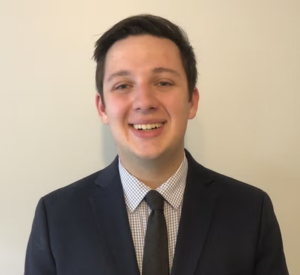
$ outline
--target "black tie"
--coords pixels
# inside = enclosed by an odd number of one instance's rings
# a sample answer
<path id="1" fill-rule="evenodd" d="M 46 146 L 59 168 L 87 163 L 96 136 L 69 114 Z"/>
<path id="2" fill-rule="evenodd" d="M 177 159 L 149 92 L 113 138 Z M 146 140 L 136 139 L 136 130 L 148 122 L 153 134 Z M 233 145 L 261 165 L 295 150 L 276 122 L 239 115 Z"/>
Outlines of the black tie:
<path id="1" fill-rule="evenodd" d="M 145 240 L 143 262 L 142 275 L 169 275 L 169 265 L 168 244 L 168 240 L 166 223 L 165 218 L 163 211 L 164 205 L 164 199 L 161 194 L 156 191 L 152 190 L 146 194 L 145 200 L 151 209 L 152 210 L 150 214 L 148 219 L 146 235 Z"/>

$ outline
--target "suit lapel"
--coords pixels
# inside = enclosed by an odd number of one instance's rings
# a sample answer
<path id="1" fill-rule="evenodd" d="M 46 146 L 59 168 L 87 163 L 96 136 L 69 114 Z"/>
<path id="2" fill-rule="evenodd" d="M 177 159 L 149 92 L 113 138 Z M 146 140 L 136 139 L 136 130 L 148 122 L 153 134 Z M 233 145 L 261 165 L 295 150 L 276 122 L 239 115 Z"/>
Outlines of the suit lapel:
<path id="1" fill-rule="evenodd" d="M 214 207 L 216 200 L 216 193 L 213 189 L 213 180 L 209 175 L 209 170 L 200 165 L 192 158 L 190 154 L 186 150 L 186 155 L 189 163 L 188 172 L 181 217 L 178 234 L 172 270 L 171 275 L 192 275 L 195 271 L 205 244 L 206 239 L 212 219 Z"/>
<path id="2" fill-rule="evenodd" d="M 95 185 L 92 196 L 90 197 L 90 201 L 94 210 L 95 217 L 99 231 L 106 245 L 105 249 L 108 253 L 114 275 L 121 274 L 139 275 L 139 271 L 129 223 L 128 218 L 121 182 L 118 169 L 118 159 L 116 158 L 112 164 L 100 172 Z"/>

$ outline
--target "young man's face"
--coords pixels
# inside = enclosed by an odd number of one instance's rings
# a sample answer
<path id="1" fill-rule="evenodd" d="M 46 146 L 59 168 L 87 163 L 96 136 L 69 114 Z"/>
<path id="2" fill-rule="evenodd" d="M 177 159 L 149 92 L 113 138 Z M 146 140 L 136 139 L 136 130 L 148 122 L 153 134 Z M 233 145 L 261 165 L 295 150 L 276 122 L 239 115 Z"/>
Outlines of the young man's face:
<path id="1" fill-rule="evenodd" d="M 199 96 L 196 88 L 193 93 L 192 100 L 189 102 L 187 78 L 182 63 L 178 47 L 170 40 L 147 35 L 131 36 L 125 39 L 117 41 L 108 51 L 106 58 L 103 86 L 105 106 L 98 95 L 96 99 L 97 107 L 103 123 L 109 124 L 117 145 L 118 152 L 121 158 L 137 157 L 143 159 L 157 159 L 165 154 L 169 155 L 183 153 L 184 139 L 188 119 L 192 119 L 196 114 Z"/>

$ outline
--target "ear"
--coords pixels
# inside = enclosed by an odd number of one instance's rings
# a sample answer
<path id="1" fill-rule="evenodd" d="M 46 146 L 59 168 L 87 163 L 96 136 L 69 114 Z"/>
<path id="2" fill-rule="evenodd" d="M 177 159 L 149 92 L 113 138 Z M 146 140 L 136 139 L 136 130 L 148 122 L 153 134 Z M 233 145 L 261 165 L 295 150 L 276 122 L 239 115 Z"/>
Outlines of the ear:
<path id="1" fill-rule="evenodd" d="M 193 91 L 192 97 L 190 103 L 189 101 L 190 106 L 189 115 L 189 119 L 193 119 L 196 116 L 198 108 L 198 105 L 200 97 L 198 89 L 195 87 Z"/>
<path id="2" fill-rule="evenodd" d="M 95 99 L 96 107 L 99 115 L 101 119 L 104 124 L 108 124 L 109 123 L 108 121 L 108 117 L 107 117 L 105 105 L 100 95 L 97 92 Z"/>

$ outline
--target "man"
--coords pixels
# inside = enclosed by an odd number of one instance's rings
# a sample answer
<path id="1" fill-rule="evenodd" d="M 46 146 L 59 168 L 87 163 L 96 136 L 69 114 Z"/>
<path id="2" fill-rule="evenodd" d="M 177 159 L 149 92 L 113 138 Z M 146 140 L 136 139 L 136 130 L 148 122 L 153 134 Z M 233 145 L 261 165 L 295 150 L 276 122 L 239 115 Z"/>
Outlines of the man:
<path id="1" fill-rule="evenodd" d="M 102 122 L 109 125 L 117 145 L 118 157 L 105 169 L 43 197 L 38 204 L 27 251 L 25 275 L 118 275 L 160 275 L 164 274 L 181 275 L 288 275 L 279 227 L 268 195 L 257 188 L 216 173 L 198 164 L 184 148 L 184 138 L 188 120 L 196 116 L 199 98 L 199 93 L 196 87 L 197 73 L 194 52 L 183 31 L 168 20 L 150 15 L 142 15 L 128 18 L 116 24 L 97 41 L 94 56 L 97 63 L 96 78 L 97 89 L 96 104 Z"/>

